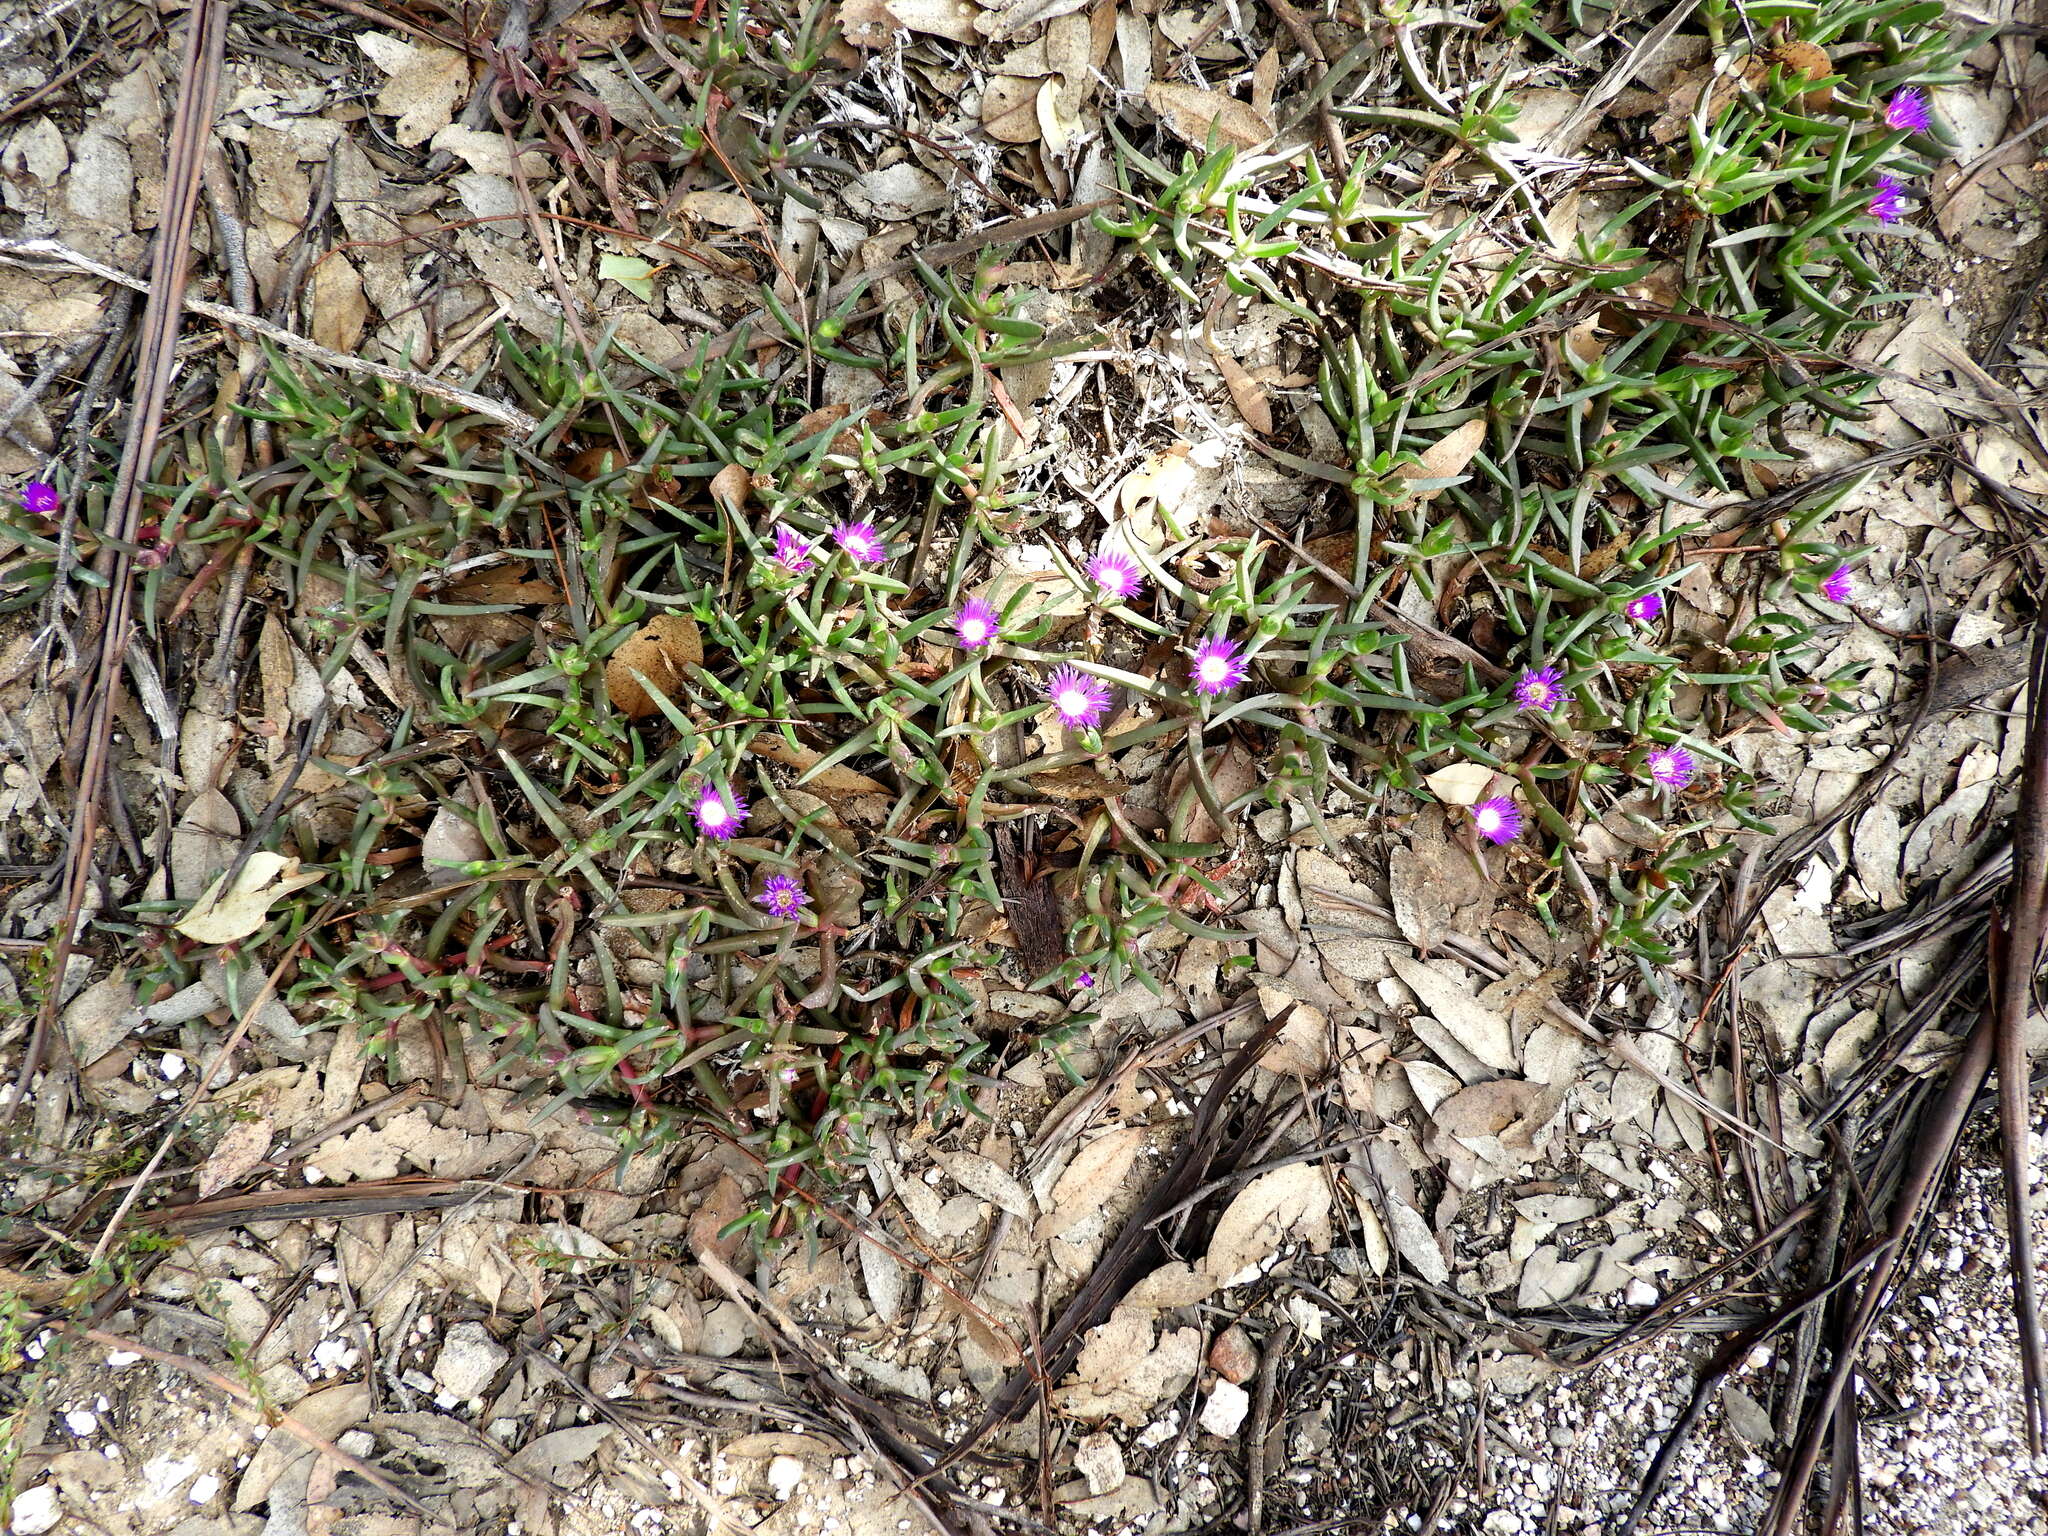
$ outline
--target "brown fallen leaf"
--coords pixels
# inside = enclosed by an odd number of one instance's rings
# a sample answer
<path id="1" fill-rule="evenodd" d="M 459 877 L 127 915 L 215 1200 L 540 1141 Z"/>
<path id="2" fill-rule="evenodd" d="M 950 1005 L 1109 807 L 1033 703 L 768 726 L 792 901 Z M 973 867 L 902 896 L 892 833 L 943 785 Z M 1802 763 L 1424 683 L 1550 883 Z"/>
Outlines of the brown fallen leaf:
<path id="1" fill-rule="evenodd" d="M 1404 477 L 1417 480 L 1439 480 L 1461 476 L 1484 444 L 1489 429 L 1487 420 L 1482 416 L 1460 425 L 1421 454 L 1419 466 L 1411 471 L 1404 471 Z M 1416 499 L 1426 503 L 1442 493 L 1440 488 L 1416 492 Z"/>
<path id="2" fill-rule="evenodd" d="M 262 1162 L 274 1138 L 274 1128 L 268 1117 L 259 1116 L 233 1123 L 221 1137 L 199 1173 L 198 1198 L 204 1200 L 235 1183 Z"/>
<path id="3" fill-rule="evenodd" d="M 1270 435 L 1274 428 L 1272 412 L 1264 385 L 1247 372 L 1238 362 L 1219 351 L 1212 351 L 1212 357 L 1223 376 L 1234 406 L 1251 430 L 1262 436 Z"/>
<path id="4" fill-rule="evenodd" d="M 1183 753 L 1170 779 L 1168 797 L 1175 821 L 1185 823 L 1173 841 L 1211 843 L 1225 840 L 1224 828 L 1218 827 L 1194 788 L 1189 762 Z M 1247 751 L 1233 741 L 1228 747 L 1206 754 L 1207 773 L 1218 803 L 1227 809 L 1232 801 L 1252 790 L 1259 781 L 1258 767 Z"/>
<path id="5" fill-rule="evenodd" d="M 1142 1128 L 1128 1125 L 1100 1136 L 1080 1149 L 1055 1183 L 1048 1200 L 1049 1212 L 1034 1230 L 1034 1241 L 1042 1243 L 1066 1231 L 1098 1210 L 1121 1188 L 1145 1136 Z"/>
<path id="6" fill-rule="evenodd" d="M 1213 129 L 1218 143 L 1249 151 L 1273 139 L 1277 129 L 1250 105 L 1224 93 L 1164 82 L 1154 82 L 1146 88 L 1145 99 L 1170 131 L 1193 147 L 1206 149 Z"/>
<path id="7" fill-rule="evenodd" d="M 650 684 L 672 700 L 688 666 L 701 665 L 704 654 L 699 626 L 687 614 L 669 613 L 656 616 L 619 646 L 606 661 L 605 677 L 607 693 L 613 705 L 629 718 L 638 719 L 655 714 L 658 707 L 646 684 Z"/>

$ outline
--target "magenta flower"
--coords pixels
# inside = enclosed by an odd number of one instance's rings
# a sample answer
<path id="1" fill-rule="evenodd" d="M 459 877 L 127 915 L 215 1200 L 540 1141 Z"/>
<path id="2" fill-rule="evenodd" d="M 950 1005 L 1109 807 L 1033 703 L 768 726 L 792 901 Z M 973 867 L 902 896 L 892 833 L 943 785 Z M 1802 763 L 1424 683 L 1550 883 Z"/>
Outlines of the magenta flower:
<path id="1" fill-rule="evenodd" d="M 1215 696 L 1241 685 L 1249 675 L 1248 663 L 1238 655 L 1235 643 L 1223 638 L 1216 638 L 1204 642 L 1196 649 L 1191 667 L 1191 678 L 1197 690 L 1204 695 Z"/>
<path id="2" fill-rule="evenodd" d="M 1046 693 L 1063 723 L 1072 727 L 1092 727 L 1099 723 L 1110 701 L 1110 689 L 1106 684 L 1070 666 L 1063 666 L 1053 673 L 1045 686 Z"/>
<path id="3" fill-rule="evenodd" d="M 1075 985 L 1079 988 L 1086 989 L 1093 988 L 1097 982 L 1093 972 L 1083 971 L 1075 978 Z"/>
<path id="4" fill-rule="evenodd" d="M 777 531 L 774 560 L 791 574 L 800 574 L 810 569 L 814 562 L 813 546 L 788 526 L 780 526 Z"/>
<path id="5" fill-rule="evenodd" d="M 1853 573 L 1849 565 L 1843 564 L 1834 569 L 1821 584 L 1820 592 L 1830 601 L 1840 604 L 1847 604 L 1854 595 Z"/>
<path id="6" fill-rule="evenodd" d="M 1496 844 L 1506 844 L 1518 836 L 1524 825 L 1523 814 L 1510 797 L 1502 796 L 1480 802 L 1471 808 L 1475 827 L 1480 834 Z"/>
<path id="7" fill-rule="evenodd" d="M 1895 93 L 1885 108 L 1884 121 L 1888 128 L 1916 133 L 1927 132 L 1931 121 L 1928 102 L 1925 92 L 1913 87 L 1906 87 Z"/>
<path id="8" fill-rule="evenodd" d="M 1640 623 L 1654 622 L 1662 615 L 1665 605 L 1661 593 L 1649 592 L 1632 599 L 1625 608 L 1626 617 Z"/>
<path id="9" fill-rule="evenodd" d="M 871 523 L 864 521 L 841 523 L 832 530 L 832 536 L 839 546 L 855 560 L 862 563 L 878 563 L 885 558 L 886 548 L 878 532 Z"/>
<path id="10" fill-rule="evenodd" d="M 807 903 L 807 895 L 800 881 L 787 875 L 775 874 L 765 878 L 761 893 L 753 899 L 771 915 L 778 919 L 786 920 L 796 917 Z"/>
<path id="11" fill-rule="evenodd" d="M 1526 669 L 1515 684 L 1514 696 L 1517 706 L 1522 710 L 1547 712 L 1555 709 L 1563 696 L 1559 686 L 1560 672 L 1554 666 L 1541 669 Z"/>
<path id="12" fill-rule="evenodd" d="M 1649 753 L 1646 760 L 1651 779 L 1660 786 L 1676 789 L 1685 787 L 1695 776 L 1697 769 L 1695 759 L 1685 748 L 1674 746 L 1656 749 Z"/>
<path id="13" fill-rule="evenodd" d="M 1879 222 L 1887 224 L 1897 222 L 1902 218 L 1904 189 L 1900 183 L 1889 175 L 1877 176 L 1876 189 L 1869 201 L 1868 210 Z"/>
<path id="14" fill-rule="evenodd" d="M 747 806 L 743 800 L 721 793 L 715 785 L 707 784 L 700 793 L 692 810 L 700 831 L 706 836 L 720 840 L 728 839 L 738 830 L 745 818 Z"/>
<path id="15" fill-rule="evenodd" d="M 1104 594 L 1118 601 L 1126 601 L 1136 596 L 1142 590 L 1143 580 L 1136 563 L 1120 552 L 1108 551 L 1098 555 L 1087 567 L 1088 574 Z"/>
<path id="16" fill-rule="evenodd" d="M 969 650 L 985 648 L 999 637 L 999 618 L 994 608 L 986 602 L 971 599 L 962 604 L 955 617 L 954 624 L 960 646 Z"/>
<path id="17" fill-rule="evenodd" d="M 53 514 L 61 504 L 54 486 L 46 482 L 31 481 L 22 490 L 21 499 L 24 510 L 34 514 Z"/>

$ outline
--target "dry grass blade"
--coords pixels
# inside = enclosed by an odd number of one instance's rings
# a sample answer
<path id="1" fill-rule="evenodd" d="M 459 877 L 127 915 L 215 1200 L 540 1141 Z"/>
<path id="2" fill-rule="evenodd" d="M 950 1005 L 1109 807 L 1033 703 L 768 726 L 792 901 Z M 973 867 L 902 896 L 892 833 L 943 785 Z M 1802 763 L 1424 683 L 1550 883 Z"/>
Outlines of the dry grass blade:
<path id="1" fill-rule="evenodd" d="M 109 591 L 98 658 L 83 706 L 84 718 L 64 887 L 64 908 L 53 947 L 52 974 L 61 977 L 77 945 L 79 924 L 91 882 L 116 703 L 132 621 L 133 544 L 141 517 L 143 486 L 161 433 L 189 271 L 206 146 L 215 114 L 228 20 L 225 0 L 208 0 L 190 12 L 177 110 L 166 156 L 163 222 L 158 235 L 135 372 L 134 409 L 109 514 L 120 546 L 109 543 L 99 558 Z M 62 988 L 52 984 L 45 993 L 17 1077 L 17 1090 L 0 1113 L 2 1126 L 25 1100 L 55 1022 Z"/>

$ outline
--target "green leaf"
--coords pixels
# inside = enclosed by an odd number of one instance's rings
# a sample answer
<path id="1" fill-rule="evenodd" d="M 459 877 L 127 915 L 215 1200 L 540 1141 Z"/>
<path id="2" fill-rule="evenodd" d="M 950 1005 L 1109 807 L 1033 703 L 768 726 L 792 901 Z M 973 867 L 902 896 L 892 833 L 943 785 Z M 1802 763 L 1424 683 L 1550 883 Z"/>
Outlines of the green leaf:
<path id="1" fill-rule="evenodd" d="M 657 269 L 639 257 L 615 254 L 605 254 L 599 259 L 599 278 L 614 281 L 625 287 L 644 302 L 653 303 L 654 295 L 650 279 Z"/>

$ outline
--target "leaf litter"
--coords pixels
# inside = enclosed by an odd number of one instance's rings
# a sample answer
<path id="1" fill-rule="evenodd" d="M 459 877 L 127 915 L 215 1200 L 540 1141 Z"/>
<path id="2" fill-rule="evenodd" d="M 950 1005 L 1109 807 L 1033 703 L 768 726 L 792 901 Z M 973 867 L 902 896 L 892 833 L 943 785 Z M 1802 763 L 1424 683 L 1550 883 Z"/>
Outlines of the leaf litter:
<path id="1" fill-rule="evenodd" d="M 1516 1389 L 1510 1358 L 1565 1364 L 1589 1319 L 1615 1324 L 1704 1270 L 1740 1213 L 1702 1106 L 1774 1127 L 1767 1153 L 1813 1143 L 1810 1106 L 1861 1059 L 1872 993 L 1834 996 L 1842 909 L 1860 896 L 1885 913 L 1962 881 L 1983 861 L 2017 764 L 2012 728 L 1981 712 L 1939 720 L 1871 808 L 1760 908 L 1773 958 L 1746 973 L 1741 1004 L 1784 1069 L 1745 1105 L 1725 1064 L 1689 1079 L 1689 1019 L 1588 985 L 1554 938 L 1454 847 L 1444 813 L 1345 835 L 1341 860 L 1291 820 L 1267 832 L 1212 813 L 1181 758 L 1154 808 L 1189 843 L 1226 842 L 1246 867 L 1221 889 L 1242 939 L 1168 939 L 1183 961 L 1166 990 L 1102 999 L 1099 1024 L 1067 1055 L 1099 1124 L 1067 1126 L 1053 1084 L 1012 1072 L 982 1107 L 1021 1126 L 1008 1139 L 935 1146 L 900 1138 L 876 1162 L 908 1222 L 871 1210 L 823 1252 L 773 1258 L 769 1295 L 821 1330 L 867 1330 L 876 1380 L 924 1380 L 940 1405 L 973 1401 L 1025 1319 L 1092 1271 L 1050 1255 L 1078 1245 L 1092 1259 L 1150 1181 L 1233 1035 L 1153 1049 L 1253 992 L 1279 1032 L 1247 1089 L 1266 1139 L 1170 1230 L 1173 1245 L 1091 1329 L 1051 1408 L 1086 1429 L 1055 1493 L 1077 1517 L 1109 1497 L 1127 1517 L 1207 1508 L 1158 1452 L 1193 1433 L 1180 1405 L 1197 1390 L 1205 1448 L 1222 1448 L 1252 1413 L 1208 1376 L 1215 1295 L 1240 1293 L 1269 1342 L 1285 1296 L 1323 1319 L 1386 1401 Z M 645 1292 L 667 1373 L 588 1347 L 594 1288 L 682 1241 L 704 1251 L 745 1214 L 732 1195 L 759 1170 L 709 1144 L 672 1163 L 619 1163 L 608 1138 L 455 1075 L 428 1030 L 396 1030 L 370 1073 L 331 1020 L 257 1009 L 227 1110 L 195 1174 L 199 1202 L 252 1182 L 283 1193 L 316 1177 L 392 1202 L 311 1249 L 301 1301 L 263 1261 L 192 1243 L 178 1257 L 215 1287 L 206 1313 L 255 1348 L 267 1392 L 315 1436 L 363 1435 L 390 1466 L 436 1480 L 458 1520 L 516 1508 L 535 1530 L 556 1519 L 530 1479 L 574 1481 L 588 1462 L 627 1478 L 793 1509 L 800 1488 L 859 1489 L 852 1435 L 761 1434 L 649 1457 L 621 1424 L 532 1432 L 570 1402 L 522 1363 L 472 1426 L 437 1406 L 377 1412 L 357 1384 L 322 1384 L 363 1361 L 343 1297 L 354 1295 L 401 1401 L 432 1406 L 446 1296 L 544 1335 L 581 1336 L 580 1386 L 603 1401 L 683 1381 L 698 1396 L 798 1406 L 743 1363 L 772 1347 L 759 1320 L 674 1263 Z M 954 143 L 970 116 L 995 144 L 1018 146 L 1034 193 L 1072 196 L 1101 141 L 1111 79 L 1185 145 L 1258 151 L 1280 132 L 1290 97 L 1237 26 L 1189 12 L 895 0 L 848 14 L 849 34 Z M 231 712 L 192 710 L 163 750 L 178 772 L 164 896 L 190 904 L 178 930 L 210 944 L 249 939 L 301 879 L 290 859 L 257 849 L 223 880 L 271 794 L 363 764 L 381 744 L 358 725 L 324 720 L 315 767 L 294 772 L 289 744 L 319 718 L 301 655 L 265 605 L 255 745 Z M 328 193 L 357 249 L 313 265 L 308 335 L 326 347 L 416 358 L 433 334 L 449 367 L 505 317 L 533 332 L 557 322 L 531 246 L 508 225 L 475 233 L 429 330 L 387 226 L 426 222 L 433 204 L 379 206 L 338 149 Z M 1238 419 L 1262 436 L 1293 403 L 1228 351 L 1211 353 L 1221 393 L 1143 384 L 1124 441 L 1172 420 L 1176 445 L 1122 467 L 1115 443 L 1086 455 L 1090 489 L 1122 513 L 1116 536 L 1153 553 L 1202 520 L 1287 505 L 1235 435 L 1177 437 L 1182 422 Z M 349 38 L 375 71 L 367 107 L 401 149 L 428 148 L 468 168 L 462 205 L 513 211 L 518 177 L 553 175 L 557 159 L 455 120 L 476 78 L 464 51 L 390 31 Z M 134 265 L 162 177 L 146 144 L 153 105 L 127 131 L 51 148 L 47 120 L 18 130 L 21 196 L 67 243 Z M 209 1060 L 242 1020 L 261 979 L 195 985 L 187 1015 L 108 977 L 74 994 L 62 1018 L 76 1063 L 170 1093 L 167 1060 Z M 313 74 L 251 91 L 228 117 L 266 181 L 250 266 L 261 298 L 282 291 L 313 165 L 349 131 Z M 1971 561 L 1997 501 L 1966 480 L 1911 506 L 1876 490 L 1844 504 L 1886 575 L 1926 547 L 1963 557 L 1929 564 L 1941 613 L 1983 613 L 1995 638 L 2021 626 Z M 979 178 L 913 140 L 839 188 L 809 247 L 885 263 L 889 223 L 935 227 L 986 198 Z M 729 279 L 660 269 L 640 257 L 619 328 L 663 364 L 688 356 L 691 325 L 743 323 L 750 303 Z M 1948 429 L 1960 392 L 1984 383 L 1947 323 L 1925 310 L 1894 337 L 1886 366 L 1941 386 L 1896 388 L 1879 431 Z M 626 715 L 650 716 L 704 651 L 695 621 L 672 614 L 639 630 L 604 661 L 606 690 Z M 320 1511 L 336 1462 L 273 1433 L 228 1495 L 232 1508 Z M 429 881 L 495 853 L 480 805 L 418 807 L 418 862 Z M 2022 241 L 1991 212 L 2024 197 L 2024 179 L 2003 168 L 1950 191 L 1938 218 L 1965 246 Z M 4 295 L 15 324 L 65 334 L 97 322 L 105 299 L 78 277 L 51 277 Z M 1788 827 L 1825 816 L 1858 769 L 1817 767 L 1826 748 L 1787 747 Z M 1329 1403 L 1288 1391 L 1266 1430 L 1300 1463 L 1330 1447 Z M 62 747 L 31 741 L 13 846 L 46 860 L 56 832 L 33 797 Z M 1409 478 L 1451 479 L 1470 470 L 1484 436 L 1466 423 L 1443 436 Z M 1439 1343 L 1394 1323 L 1368 1276 L 1414 1280 Z M 459 1216 L 405 1207 L 407 1185 L 427 1175 L 476 1182 Z M 1232 807 L 1259 782 L 1235 741 L 1206 766 L 1215 801 Z M 1877 641 L 1869 655 L 1872 708 L 1893 706 L 1906 658 Z M 416 684 L 388 659 L 346 685 L 407 707 Z M 876 779 L 833 764 L 807 781 L 819 797 L 884 794 Z M 1972 95 L 1954 114 L 1973 146 L 1997 141 L 1998 102 Z M 1641 1027 L 1619 1061 L 1559 1015 Z M 1474 805 L 1485 789 L 1469 764 L 1428 781 L 1445 806 Z M 1750 1441 L 1770 1426 L 1758 1400 L 1730 1385 L 1722 1397 Z M 1444 953 L 1450 938 L 1476 939 L 1507 962 L 1494 977 Z M 1938 974 L 1948 952 L 1937 935 L 1900 954 L 1916 981 Z M 156 1308 L 194 1307 L 199 1285 L 172 1277 L 140 1293 Z M 436 1084 L 434 1107 L 378 1112 L 398 1083 Z M 974 50 L 979 106 L 963 104 L 961 71 L 936 44 Z M 204 1503 L 175 1488 L 137 1504 L 140 1519 Z M 73 1501 L 94 1474 L 50 1461 L 51 1484 Z M 576 283 L 626 271 L 613 251 L 579 261 Z M 1020 553 L 1011 591 L 1037 596 L 1045 569 Z M 1193 83 L 1250 70 L 1253 98 Z M 550 610 L 561 593 L 468 594 Z M 528 615 L 496 639 L 516 645 L 538 630 Z M 35 410 L 20 433 L 41 445 L 49 425 Z M 1265 1369 L 1329 1370 L 1303 1353 Z M 8 718 L 47 733 L 26 702 Z M 297 1131 L 332 1131 L 298 1156 Z M 214 593 L 194 613 L 231 619 Z"/>

